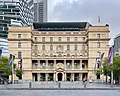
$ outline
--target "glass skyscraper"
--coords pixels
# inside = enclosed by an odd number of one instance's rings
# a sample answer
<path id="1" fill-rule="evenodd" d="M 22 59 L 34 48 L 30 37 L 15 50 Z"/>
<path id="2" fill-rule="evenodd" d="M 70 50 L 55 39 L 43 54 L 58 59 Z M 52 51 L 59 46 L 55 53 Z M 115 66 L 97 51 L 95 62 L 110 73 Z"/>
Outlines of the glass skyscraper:
<path id="1" fill-rule="evenodd" d="M 8 28 L 10 24 L 15 25 L 21 26 L 28 25 L 32 25 L 34 19 L 33 4 L 33 0 L 0 0 L 0 38 L 1 38 L 6 39 L 6 43 L 7 43 L 8 29 Z M 6 48 L 6 45 L 2 43 L 3 45 L 3 50 L 5 46 Z M 1 39 L 0 40 L 0 42 L 2 42 Z M 7 50 L 6 52 L 8 52 Z"/>

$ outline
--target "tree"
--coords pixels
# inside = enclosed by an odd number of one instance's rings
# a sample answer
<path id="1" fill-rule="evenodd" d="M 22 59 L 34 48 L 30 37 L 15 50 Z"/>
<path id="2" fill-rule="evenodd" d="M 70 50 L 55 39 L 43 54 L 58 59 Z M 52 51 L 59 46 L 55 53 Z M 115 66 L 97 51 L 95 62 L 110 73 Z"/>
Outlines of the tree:
<path id="1" fill-rule="evenodd" d="M 120 56 L 117 56 L 113 58 L 113 62 L 112 67 L 114 76 L 117 82 L 120 84 Z"/>
<path id="2" fill-rule="evenodd" d="M 12 71 L 10 65 L 9 66 L 9 61 L 8 57 L 2 56 L 0 58 L 0 67 L 1 75 L 4 80 L 7 80 L 9 76 L 10 76 Z"/>
<path id="3" fill-rule="evenodd" d="M 107 76 L 110 76 L 111 68 L 111 66 L 108 66 L 108 59 L 106 57 L 103 64 L 103 74 L 106 75 L 106 84 L 107 82 Z"/>
<path id="4" fill-rule="evenodd" d="M 19 79 L 23 79 L 22 78 L 23 71 L 22 70 L 17 68 L 15 71 L 16 71 L 16 75 Z"/>

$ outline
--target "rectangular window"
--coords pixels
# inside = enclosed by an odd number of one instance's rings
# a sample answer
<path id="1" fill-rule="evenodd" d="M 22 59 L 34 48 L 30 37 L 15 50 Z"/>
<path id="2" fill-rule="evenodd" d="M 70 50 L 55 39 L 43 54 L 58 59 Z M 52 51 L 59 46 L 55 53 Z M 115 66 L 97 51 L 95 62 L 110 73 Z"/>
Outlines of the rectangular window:
<path id="1" fill-rule="evenodd" d="M 53 42 L 53 37 L 50 37 L 50 42 Z"/>
<path id="2" fill-rule="evenodd" d="M 21 42 L 18 43 L 18 48 L 21 48 Z"/>
<path id="3" fill-rule="evenodd" d="M 85 41 L 85 37 L 82 37 L 82 41 Z"/>
<path id="4" fill-rule="evenodd" d="M 50 45 L 50 50 L 53 50 L 53 45 Z"/>
<path id="5" fill-rule="evenodd" d="M 58 37 L 58 42 L 61 42 L 61 37 Z"/>
<path id="6" fill-rule="evenodd" d="M 82 45 L 82 50 L 85 50 L 85 45 Z"/>
<path id="7" fill-rule="evenodd" d="M 67 50 L 70 50 L 70 45 L 67 45 Z"/>
<path id="8" fill-rule="evenodd" d="M 22 57 L 22 52 L 18 52 L 18 58 L 21 59 Z"/>
<path id="9" fill-rule="evenodd" d="M 70 42 L 70 37 L 67 37 L 67 42 Z"/>
<path id="10" fill-rule="evenodd" d="M 50 63 L 50 69 L 53 69 L 54 68 L 54 64 L 52 63 Z"/>
<path id="11" fill-rule="evenodd" d="M 97 48 L 100 48 L 100 42 L 97 42 Z"/>
<path id="12" fill-rule="evenodd" d="M 38 40 L 37 36 L 36 38 L 35 36 L 34 41 L 37 42 Z"/>
<path id="13" fill-rule="evenodd" d="M 45 70 L 46 64 L 44 63 L 42 63 L 42 68 L 44 68 Z"/>
<path id="14" fill-rule="evenodd" d="M 78 68 L 78 64 L 76 63 L 74 63 L 74 69 L 77 69 Z"/>
<path id="15" fill-rule="evenodd" d="M 77 50 L 77 45 L 75 45 L 74 48 L 74 50 Z"/>
<path id="16" fill-rule="evenodd" d="M 100 34 L 97 34 L 97 38 L 100 39 Z"/>
<path id="17" fill-rule="evenodd" d="M 76 36 L 74 39 L 74 42 L 77 42 L 78 40 L 78 38 Z"/>
<path id="18" fill-rule="evenodd" d="M 38 46 L 36 44 L 34 47 L 34 50 L 38 50 Z"/>
<path id="19" fill-rule="evenodd" d="M 45 45 L 42 45 L 42 50 L 45 50 Z"/>
<path id="20" fill-rule="evenodd" d="M 42 37 L 42 42 L 45 42 L 45 37 Z"/>
<path id="21" fill-rule="evenodd" d="M 18 34 L 18 39 L 21 39 L 21 34 Z"/>
<path id="22" fill-rule="evenodd" d="M 67 69 L 70 69 L 70 63 L 67 63 L 66 65 Z"/>

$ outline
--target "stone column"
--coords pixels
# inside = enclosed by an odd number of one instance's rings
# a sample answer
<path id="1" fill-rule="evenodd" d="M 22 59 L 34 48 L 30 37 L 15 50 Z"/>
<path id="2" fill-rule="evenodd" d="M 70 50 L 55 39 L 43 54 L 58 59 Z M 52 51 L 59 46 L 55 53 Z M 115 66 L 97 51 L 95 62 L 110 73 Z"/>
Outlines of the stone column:
<path id="1" fill-rule="evenodd" d="M 48 73 L 45 74 L 46 81 L 48 81 Z"/>
<path id="2" fill-rule="evenodd" d="M 82 70 L 82 60 L 80 60 L 80 70 Z"/>
<path id="3" fill-rule="evenodd" d="M 64 60 L 64 67 L 66 70 L 66 60 Z"/>
<path id="4" fill-rule="evenodd" d="M 74 81 L 74 73 L 72 73 L 72 81 Z"/>
<path id="5" fill-rule="evenodd" d="M 38 81 L 41 81 L 41 74 L 39 73 Z"/>
<path id="6" fill-rule="evenodd" d="M 54 70 L 56 67 L 56 60 L 54 60 Z"/>
<path id="7" fill-rule="evenodd" d="M 82 73 L 79 73 L 79 80 L 82 80 Z"/>
<path id="8" fill-rule="evenodd" d="M 66 81 L 66 73 L 64 73 L 64 81 Z"/>
<path id="9" fill-rule="evenodd" d="M 72 60 L 72 69 L 74 69 L 74 60 Z"/>
<path id="10" fill-rule="evenodd" d="M 56 73 L 54 73 L 54 81 L 56 81 Z"/>
<path id="11" fill-rule="evenodd" d="M 38 67 L 36 68 L 40 68 L 40 60 L 36 61 L 38 62 Z"/>
<path id="12" fill-rule="evenodd" d="M 48 69 L 48 60 L 46 60 L 46 69 Z"/>
<path id="13" fill-rule="evenodd" d="M 58 73 L 56 71 L 56 81 L 58 81 L 58 77 L 57 79 L 58 75 L 57 77 Z"/>

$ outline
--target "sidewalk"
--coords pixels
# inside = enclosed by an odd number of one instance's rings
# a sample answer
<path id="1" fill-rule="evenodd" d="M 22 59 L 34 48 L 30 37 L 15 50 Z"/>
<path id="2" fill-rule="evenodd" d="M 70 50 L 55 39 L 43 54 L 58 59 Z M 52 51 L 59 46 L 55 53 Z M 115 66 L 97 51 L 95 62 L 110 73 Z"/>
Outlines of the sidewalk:
<path id="1" fill-rule="evenodd" d="M 84 86 L 83 82 L 79 81 L 73 82 L 66 82 L 68 81 L 64 82 L 59 82 L 61 83 L 51 81 L 49 82 L 43 81 L 45 82 L 31 82 L 31 86 L 30 83 L 26 82 L 23 83 L 13 84 L 0 85 L 0 90 L 4 90 L 6 89 L 13 90 L 11 89 L 16 90 L 21 90 L 19 89 L 24 90 L 30 90 L 28 89 L 33 90 L 120 90 L 120 85 L 113 85 L 113 87 L 111 87 L 111 85 L 99 83 L 94 82 L 92 83 L 88 83 L 87 81 L 86 88 L 84 88 Z"/>

